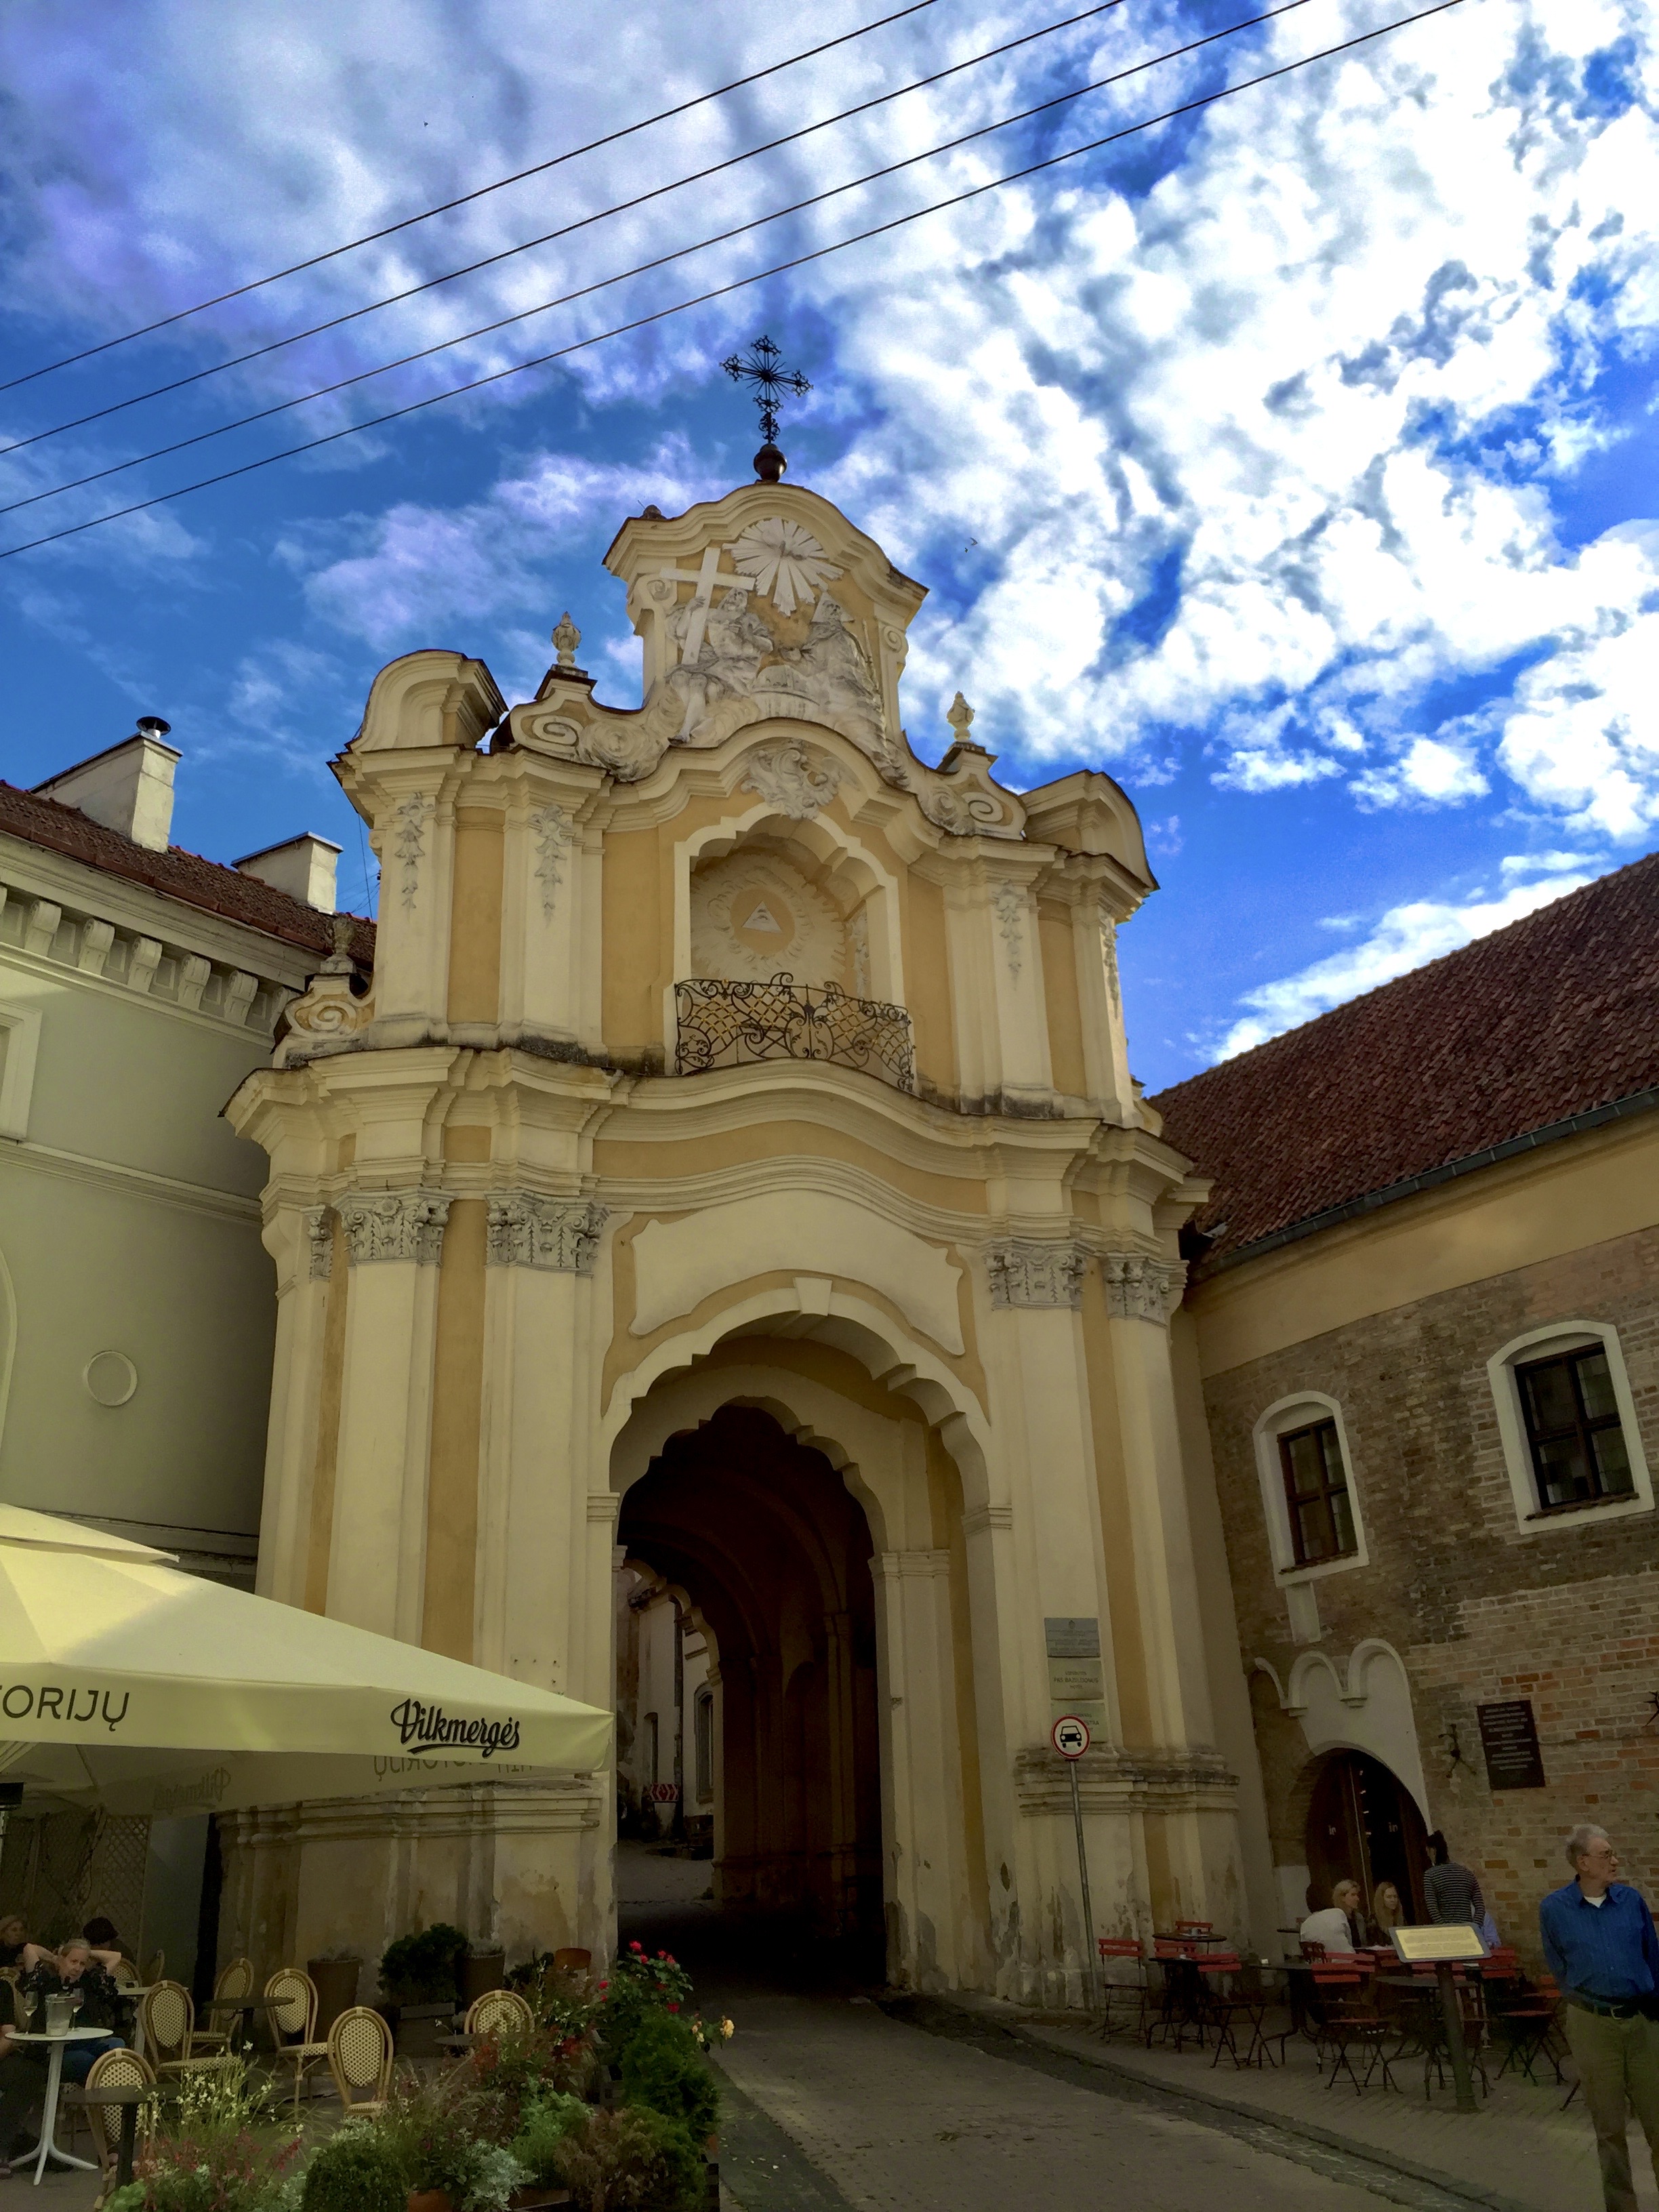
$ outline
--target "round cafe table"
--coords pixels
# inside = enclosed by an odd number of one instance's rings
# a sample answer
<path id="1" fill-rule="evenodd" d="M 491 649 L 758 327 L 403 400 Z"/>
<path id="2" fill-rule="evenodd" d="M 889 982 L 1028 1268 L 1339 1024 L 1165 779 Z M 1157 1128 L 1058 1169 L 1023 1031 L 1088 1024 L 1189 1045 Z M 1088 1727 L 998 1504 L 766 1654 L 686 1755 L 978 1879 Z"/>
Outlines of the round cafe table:
<path id="1" fill-rule="evenodd" d="M 46 2045 L 48 2051 L 47 2077 L 42 2111 L 42 2132 L 38 2144 L 30 2148 L 15 2163 L 21 2166 L 33 2158 L 36 2162 L 34 2182 L 39 2186 L 48 2157 L 65 2166 L 88 2171 L 97 2171 L 95 2162 L 83 2160 L 58 2148 L 54 2140 L 59 2099 L 64 2048 L 70 2043 L 106 2039 L 112 2032 L 105 2028 L 72 2028 L 57 2033 L 13 2031 L 13 2041 L 21 2045 Z"/>

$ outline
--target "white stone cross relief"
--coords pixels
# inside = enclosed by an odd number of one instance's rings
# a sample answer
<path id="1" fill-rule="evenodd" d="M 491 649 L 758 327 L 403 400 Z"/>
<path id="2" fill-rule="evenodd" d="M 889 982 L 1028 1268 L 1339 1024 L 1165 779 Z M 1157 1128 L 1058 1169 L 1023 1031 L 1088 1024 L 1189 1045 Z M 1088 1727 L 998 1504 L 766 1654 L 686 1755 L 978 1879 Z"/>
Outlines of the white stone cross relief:
<path id="1" fill-rule="evenodd" d="M 711 544 L 704 550 L 699 570 L 695 572 L 665 565 L 659 572 L 661 577 L 672 582 L 690 582 L 697 587 L 690 608 L 686 633 L 681 647 L 681 661 L 694 665 L 702 645 L 708 617 L 717 588 L 747 593 L 756 588 L 755 579 L 745 574 L 720 574 L 720 548 Z"/>

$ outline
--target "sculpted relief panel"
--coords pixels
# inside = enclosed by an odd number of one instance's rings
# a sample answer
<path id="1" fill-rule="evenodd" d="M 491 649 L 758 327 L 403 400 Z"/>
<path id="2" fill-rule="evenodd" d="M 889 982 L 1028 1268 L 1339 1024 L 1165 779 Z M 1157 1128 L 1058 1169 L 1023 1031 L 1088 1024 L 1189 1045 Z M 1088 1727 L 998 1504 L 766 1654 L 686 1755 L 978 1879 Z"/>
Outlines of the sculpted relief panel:
<path id="1" fill-rule="evenodd" d="M 782 855 L 741 851 L 696 870 L 691 884 L 690 939 L 694 975 L 729 981 L 763 981 L 785 972 L 798 984 L 848 983 L 847 931 L 836 904 Z"/>

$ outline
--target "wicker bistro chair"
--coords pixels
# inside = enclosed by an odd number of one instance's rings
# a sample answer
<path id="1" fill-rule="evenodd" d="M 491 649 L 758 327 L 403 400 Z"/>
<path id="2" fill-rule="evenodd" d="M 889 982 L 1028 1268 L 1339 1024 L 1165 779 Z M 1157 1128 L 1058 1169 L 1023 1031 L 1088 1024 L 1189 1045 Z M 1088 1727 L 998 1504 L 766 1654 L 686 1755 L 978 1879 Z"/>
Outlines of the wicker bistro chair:
<path id="1" fill-rule="evenodd" d="M 118 1957 L 116 1964 L 111 1971 L 112 1978 L 118 1987 L 127 1989 L 139 1987 L 139 1972 L 135 1964 L 125 1956 Z"/>
<path id="2" fill-rule="evenodd" d="M 382 2015 L 368 2007 L 356 2006 L 340 2013 L 331 2027 L 326 2044 L 327 2062 L 343 2105 L 349 2114 L 377 2114 L 383 2109 L 389 2093 L 394 2049 L 391 2030 Z"/>
<path id="3" fill-rule="evenodd" d="M 237 2022 L 246 2001 L 252 1996 L 255 1975 L 251 1960 L 244 1957 L 232 1960 L 218 1975 L 213 1997 L 207 2008 L 212 2025 L 195 2030 L 192 2045 L 204 2051 L 229 2051 Z"/>
<path id="4" fill-rule="evenodd" d="M 470 2037 L 510 2034 L 531 2029 L 534 2023 L 534 2014 L 529 2003 L 518 1993 L 503 1988 L 484 1993 L 473 2001 L 465 2015 L 462 2033 Z"/>
<path id="5" fill-rule="evenodd" d="M 84 2087 L 88 2089 L 134 2086 L 154 2089 L 156 2076 L 147 2061 L 138 2053 L 125 2048 L 104 2051 L 94 2061 Z M 122 2116 L 121 2108 L 89 2103 L 76 2108 L 88 2121 L 103 2182 L 99 2201 L 109 2193 L 116 2175 Z M 137 2131 L 140 2141 L 148 2136 L 152 2123 L 149 2108 L 139 2106 Z"/>
<path id="6" fill-rule="evenodd" d="M 298 1967 L 285 1967 L 270 1977 L 263 1992 L 269 2004 L 274 2057 L 278 2063 L 292 2065 L 294 2071 L 294 2107 L 297 2118 L 301 2091 L 308 2075 L 328 2057 L 329 2043 L 316 2039 L 316 2022 L 319 2006 L 318 1992 L 309 1976 Z"/>
<path id="7" fill-rule="evenodd" d="M 190 1994 L 181 1984 L 163 1979 L 152 1985 L 140 2002 L 140 2017 L 143 2036 L 159 2076 L 167 2076 L 212 2067 L 221 2068 L 236 2063 L 223 2048 L 200 2050 L 194 2026 L 194 2008 Z"/>

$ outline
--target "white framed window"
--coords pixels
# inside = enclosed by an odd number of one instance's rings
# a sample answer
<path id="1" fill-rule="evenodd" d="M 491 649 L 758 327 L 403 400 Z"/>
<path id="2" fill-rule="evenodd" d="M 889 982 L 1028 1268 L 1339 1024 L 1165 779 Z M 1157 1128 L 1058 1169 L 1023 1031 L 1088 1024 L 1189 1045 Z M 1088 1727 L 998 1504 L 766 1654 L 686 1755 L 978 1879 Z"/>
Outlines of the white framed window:
<path id="1" fill-rule="evenodd" d="M 1303 1391 L 1276 1401 L 1258 1418 L 1254 1435 L 1262 1499 L 1276 1578 L 1281 1584 L 1298 1585 L 1370 1564 L 1367 1540 L 1342 1412 L 1338 1401 L 1322 1392 Z"/>
<path id="2" fill-rule="evenodd" d="M 1504 1346 L 1486 1363 L 1518 1525 L 1531 1534 L 1654 1510 L 1653 1492 L 1618 1332 L 1610 1323 L 1571 1319 L 1526 1333 Z"/>
<path id="3" fill-rule="evenodd" d="M 41 1022 L 38 1010 L 15 1004 L 0 1006 L 0 1136 L 21 1141 L 26 1137 Z"/>

